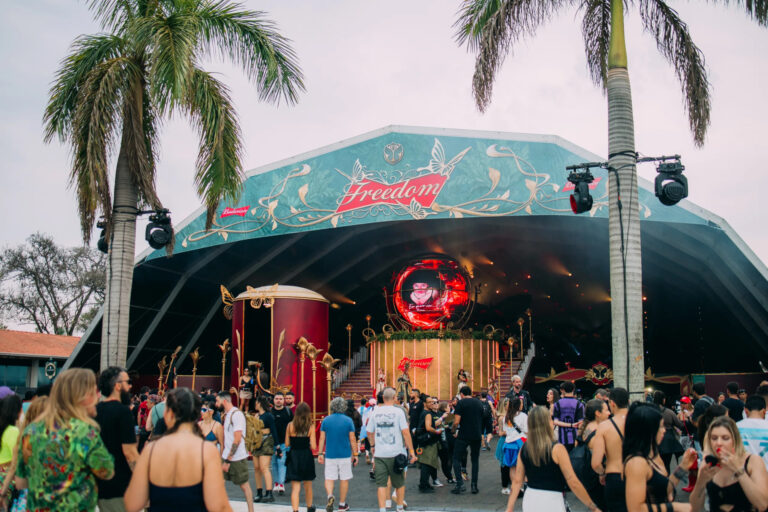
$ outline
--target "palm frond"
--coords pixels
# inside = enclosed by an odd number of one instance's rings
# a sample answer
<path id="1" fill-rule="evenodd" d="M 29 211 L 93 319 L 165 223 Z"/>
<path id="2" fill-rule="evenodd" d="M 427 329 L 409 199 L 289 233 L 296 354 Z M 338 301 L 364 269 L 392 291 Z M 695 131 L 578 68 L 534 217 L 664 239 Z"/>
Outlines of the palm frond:
<path id="1" fill-rule="evenodd" d="M 749 17 L 756 21 L 759 25 L 768 26 L 768 0 L 709 0 L 715 3 L 722 3 L 726 5 L 733 3 L 745 10 Z"/>
<path id="2" fill-rule="evenodd" d="M 101 28 L 115 34 L 122 33 L 130 19 L 135 18 L 138 14 L 138 2 L 131 0 L 90 0 L 88 3 L 89 10 L 93 11 L 95 20 L 100 24 Z"/>
<path id="3" fill-rule="evenodd" d="M 533 36 L 538 27 L 551 18 L 560 8 L 574 3 L 574 0 L 465 0 L 459 12 L 459 16 L 454 25 L 456 32 L 455 36 L 458 43 L 467 45 L 470 50 L 476 52 L 475 72 L 473 76 L 473 93 L 477 107 L 481 112 L 485 110 L 491 99 L 493 84 L 496 75 L 506 56 L 513 51 L 513 45 L 525 36 Z"/>
<path id="4" fill-rule="evenodd" d="M 243 10 L 240 5 L 226 0 L 208 2 L 197 10 L 198 28 L 202 46 L 207 54 L 228 58 L 243 69 L 251 81 L 256 84 L 260 99 L 279 104 L 282 100 L 289 104 L 296 104 L 299 93 L 305 90 L 302 73 L 299 67 L 296 55 L 290 44 L 290 40 L 279 34 L 274 23 L 268 20 L 263 12 Z"/>
<path id="5" fill-rule="evenodd" d="M 662 0 L 640 0 L 640 13 L 644 28 L 652 34 L 656 40 L 658 49 L 673 66 L 676 75 L 682 87 L 686 109 L 688 111 L 689 125 L 694 137 L 694 141 L 697 146 L 703 145 L 707 129 L 710 122 L 710 86 L 702 52 L 692 41 L 687 25 L 679 18 L 678 13 Z"/>
<path id="6" fill-rule="evenodd" d="M 100 34 L 91 36 L 82 36 L 76 39 L 72 46 L 71 52 L 62 62 L 49 93 L 49 100 L 44 113 L 44 138 L 46 142 L 51 142 L 55 136 L 64 142 L 72 135 L 72 123 L 80 92 L 89 73 L 100 64 L 120 56 L 125 46 L 124 40 L 117 36 Z"/>
<path id="7" fill-rule="evenodd" d="M 226 87 L 206 72 L 195 69 L 192 74 L 185 105 L 200 136 L 200 149 L 196 164 L 195 182 L 198 194 L 203 200 L 207 208 L 206 229 L 210 227 L 220 201 L 225 198 L 235 202 L 240 194 L 243 177 L 242 168 L 242 145 L 240 127 Z"/>
<path id="8" fill-rule="evenodd" d="M 85 241 L 89 240 L 97 210 L 101 210 L 107 219 L 107 224 L 111 226 L 111 203 L 108 164 L 108 155 L 116 140 L 118 122 L 123 114 L 124 85 L 131 75 L 138 72 L 130 59 L 123 57 L 117 57 L 97 65 L 88 73 L 79 93 L 72 122 L 73 163 L 69 181 L 77 191 L 81 228 Z"/>
<path id="9" fill-rule="evenodd" d="M 593 84 L 601 86 L 605 90 L 606 85 L 609 47 L 610 38 L 611 6 L 610 0 L 586 0 L 582 6 L 584 13 L 582 21 L 582 30 L 588 67 Z"/>

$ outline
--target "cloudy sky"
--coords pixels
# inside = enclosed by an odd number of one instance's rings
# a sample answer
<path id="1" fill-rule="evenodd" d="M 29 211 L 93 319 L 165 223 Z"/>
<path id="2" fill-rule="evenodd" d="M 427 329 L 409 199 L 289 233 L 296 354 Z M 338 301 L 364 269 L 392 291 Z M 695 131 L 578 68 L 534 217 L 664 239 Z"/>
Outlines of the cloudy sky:
<path id="1" fill-rule="evenodd" d="M 486 114 L 477 113 L 471 96 L 472 56 L 454 43 L 452 27 L 459 0 L 316 1 L 274 0 L 245 2 L 249 8 L 266 11 L 292 41 L 305 75 L 307 91 L 294 108 L 259 103 L 255 90 L 237 69 L 219 61 L 206 64 L 229 85 L 241 120 L 246 149 L 245 166 L 247 170 L 391 124 L 515 132 L 556 134 L 595 153 L 607 155 L 607 117 L 605 97 L 588 79 L 577 11 L 566 11 L 517 47 L 507 59 L 496 83 L 493 101 Z M 768 174 L 765 169 L 768 104 L 764 96 L 768 86 L 768 31 L 752 22 L 739 10 L 705 3 L 670 1 L 689 25 L 694 40 L 704 52 L 713 88 L 712 122 L 704 148 L 693 146 L 679 86 L 670 67 L 659 54 L 651 37 L 643 33 L 636 12 L 629 12 L 627 44 L 635 110 L 636 148 L 646 155 L 681 153 L 690 185 L 690 200 L 726 219 L 764 262 L 768 262 L 768 231 L 762 194 L 768 191 Z M 46 0 L 7 0 L 0 23 L 0 247 L 19 244 L 34 231 L 52 234 L 58 242 L 71 245 L 81 243 L 74 194 L 67 186 L 69 159 L 67 147 L 42 142 L 42 112 L 54 73 L 76 35 L 98 32 L 84 1 Z M 160 197 L 178 223 L 199 205 L 191 184 L 197 141 L 185 118 L 168 120 L 163 129 L 158 184 Z M 654 167 L 645 164 L 638 172 L 652 180 Z M 147 247 L 142 237 L 138 237 L 137 253 Z"/>

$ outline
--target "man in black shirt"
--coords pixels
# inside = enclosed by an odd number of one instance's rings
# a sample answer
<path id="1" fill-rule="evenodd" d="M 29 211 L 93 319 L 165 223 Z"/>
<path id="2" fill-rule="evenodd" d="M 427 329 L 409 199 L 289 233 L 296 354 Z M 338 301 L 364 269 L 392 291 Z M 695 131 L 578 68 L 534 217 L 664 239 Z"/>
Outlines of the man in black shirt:
<path id="1" fill-rule="evenodd" d="M 283 393 L 279 392 L 274 395 L 272 413 L 276 427 L 275 452 L 272 457 L 272 470 L 274 481 L 273 491 L 277 491 L 282 496 L 285 492 L 286 457 L 285 450 L 285 437 L 287 426 L 293 419 L 293 415 L 289 409 L 285 406 L 285 398 Z"/>
<path id="2" fill-rule="evenodd" d="M 415 430 L 419 427 L 421 416 L 424 411 L 424 404 L 421 398 L 421 392 L 417 389 L 412 389 L 410 397 L 409 414 L 409 424 L 412 436 Z"/>
<path id="3" fill-rule="evenodd" d="M 528 392 L 522 389 L 523 384 L 522 379 L 519 375 L 513 375 L 511 382 L 512 386 L 509 391 L 505 396 L 511 401 L 517 399 L 522 400 L 522 410 L 520 411 L 527 414 L 533 405 L 532 401 Z"/>
<path id="4" fill-rule="evenodd" d="M 455 494 L 466 492 L 461 473 L 461 460 L 468 446 L 470 449 L 470 456 L 472 465 L 471 492 L 475 494 L 479 493 L 477 486 L 479 470 L 479 454 L 482 435 L 482 429 L 483 407 L 479 400 L 473 397 L 471 390 L 468 386 L 463 386 L 460 391 L 461 398 L 455 407 L 453 425 L 455 441 L 453 455 L 453 462 L 456 486 L 451 492 Z"/>
<path id="5" fill-rule="evenodd" d="M 136 422 L 127 404 L 130 400 L 131 381 L 123 368 L 109 367 L 99 375 L 99 389 L 105 400 L 96 406 L 97 413 L 96 420 L 100 427 L 100 435 L 107 449 L 114 459 L 115 465 L 115 474 L 111 480 L 98 480 L 98 508 L 106 512 L 119 512 L 125 510 L 123 497 L 132 475 L 132 471 L 139 456 L 137 448 Z"/>
<path id="6" fill-rule="evenodd" d="M 728 409 L 728 416 L 736 422 L 743 420 L 744 418 L 744 412 L 745 404 L 738 398 L 739 384 L 736 382 L 729 382 L 726 387 L 727 393 L 727 398 L 723 401 L 722 405 Z"/>

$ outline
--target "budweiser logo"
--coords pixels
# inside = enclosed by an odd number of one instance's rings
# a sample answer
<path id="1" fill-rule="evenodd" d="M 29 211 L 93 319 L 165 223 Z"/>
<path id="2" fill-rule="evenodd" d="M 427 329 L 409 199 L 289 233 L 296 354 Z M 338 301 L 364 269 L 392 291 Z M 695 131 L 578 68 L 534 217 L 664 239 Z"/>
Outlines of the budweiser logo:
<path id="1" fill-rule="evenodd" d="M 247 213 L 250 208 L 250 205 L 246 206 L 237 208 L 233 208 L 229 207 L 225 208 L 220 217 L 223 218 L 231 216 L 239 216 L 244 217 Z"/>
<path id="2" fill-rule="evenodd" d="M 567 192 L 575 190 L 574 184 L 568 181 L 561 190 L 561 192 Z M 589 189 L 592 190 L 596 189 L 602 178 L 603 177 L 594 178 L 594 181 L 588 184 Z"/>
<path id="3" fill-rule="evenodd" d="M 335 213 L 340 213 L 377 204 L 384 204 L 408 206 L 414 200 L 424 208 L 430 208 L 448 179 L 450 175 L 428 174 L 389 185 L 368 179 L 350 185 L 349 189 L 342 198 Z"/>
<path id="4" fill-rule="evenodd" d="M 433 358 L 415 359 L 411 359 L 407 357 L 403 357 L 398 366 L 399 371 L 405 371 L 406 364 L 408 364 L 409 368 L 414 368 L 427 369 L 431 364 Z"/>

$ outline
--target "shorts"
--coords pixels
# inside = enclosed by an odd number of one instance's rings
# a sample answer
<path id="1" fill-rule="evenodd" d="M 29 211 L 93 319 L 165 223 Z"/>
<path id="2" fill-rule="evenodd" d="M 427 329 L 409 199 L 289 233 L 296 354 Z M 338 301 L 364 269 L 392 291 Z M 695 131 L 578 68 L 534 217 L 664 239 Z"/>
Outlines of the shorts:
<path id="1" fill-rule="evenodd" d="M 382 458 L 376 457 L 374 459 L 375 467 L 374 474 L 377 487 L 387 487 L 388 483 L 388 479 L 391 480 L 392 488 L 397 489 L 404 486 L 405 482 L 405 472 L 398 473 L 394 471 L 395 461 L 395 457 Z"/>
<path id="2" fill-rule="evenodd" d="M 124 497 L 115 497 L 117 498 L 102 499 L 98 499 L 98 508 L 100 512 L 125 512 Z"/>
<path id="3" fill-rule="evenodd" d="M 353 478 L 352 467 L 352 459 L 348 457 L 346 458 L 333 458 L 325 460 L 324 478 L 331 481 L 340 480 L 349 480 Z"/>
<path id="4" fill-rule="evenodd" d="M 240 390 L 239 393 L 239 398 L 244 400 L 247 399 L 252 399 L 254 394 L 250 391 L 244 390 Z"/>
<path id="5" fill-rule="evenodd" d="M 274 438 L 270 435 L 263 437 L 263 439 L 261 447 L 251 452 L 254 457 L 261 456 L 272 456 L 274 452 Z"/>
<path id="6" fill-rule="evenodd" d="M 232 482 L 238 486 L 248 482 L 249 478 L 249 470 L 246 458 L 241 460 L 230 462 L 229 469 L 223 473 L 224 479 Z M 222 462 L 226 463 L 226 459 Z"/>

